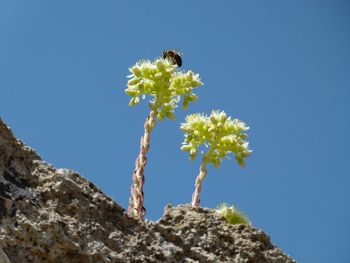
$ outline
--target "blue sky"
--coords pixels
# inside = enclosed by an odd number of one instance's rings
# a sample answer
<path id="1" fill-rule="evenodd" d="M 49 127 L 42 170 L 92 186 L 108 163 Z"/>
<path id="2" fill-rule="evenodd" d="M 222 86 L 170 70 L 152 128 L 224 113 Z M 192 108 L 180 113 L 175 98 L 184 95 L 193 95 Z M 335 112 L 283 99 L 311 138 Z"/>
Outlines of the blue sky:
<path id="1" fill-rule="evenodd" d="M 226 160 L 218 170 L 210 166 L 202 189 L 201 204 L 206 207 L 214 207 L 223 202 L 233 203 L 243 210 L 256 226 L 271 235 L 272 241 L 300 262 L 330 263 L 350 263 L 348 250 L 350 243 L 350 163 L 349 159 L 350 135 L 350 3 L 346 1 L 181 1 L 172 4 L 161 1 L 19 1 L 1 0 L 0 8 L 0 115 L 11 127 L 17 136 L 37 150 L 44 159 L 58 167 L 70 168 L 78 171 L 126 208 L 128 203 L 132 173 L 145 118 L 148 113 L 147 102 L 130 109 L 128 105 L 129 97 L 124 93 L 129 67 L 142 58 L 155 59 L 164 49 L 175 48 L 183 51 L 183 69 L 199 73 L 204 83 L 197 91 L 199 101 L 191 105 L 186 112 L 178 107 L 175 121 L 166 120 L 158 124 L 152 133 L 151 144 L 146 171 L 145 200 L 148 220 L 158 220 L 166 203 L 178 204 L 190 202 L 200 162 L 190 162 L 187 155 L 179 150 L 184 134 L 178 129 L 186 114 L 199 112 L 208 113 L 213 109 L 223 109 L 231 116 L 243 120 L 250 126 L 249 141 L 254 152 L 243 169 L 232 161 Z"/>

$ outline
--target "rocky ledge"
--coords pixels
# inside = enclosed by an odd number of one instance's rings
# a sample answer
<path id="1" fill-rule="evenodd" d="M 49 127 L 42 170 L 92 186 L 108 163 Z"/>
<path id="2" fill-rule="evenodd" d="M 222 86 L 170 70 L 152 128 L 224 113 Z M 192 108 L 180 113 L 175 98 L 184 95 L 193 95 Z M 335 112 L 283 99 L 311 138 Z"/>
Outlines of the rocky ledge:
<path id="1" fill-rule="evenodd" d="M 262 231 L 245 225 L 230 225 L 212 210 L 203 208 L 195 209 L 188 205 L 180 205 L 176 207 L 167 206 L 162 218 L 156 222 L 139 222 L 127 216 L 124 209 L 92 183 L 74 171 L 56 168 L 41 159 L 35 151 L 16 138 L 4 122 L 0 118 L 0 263 L 95 263 L 128 262 L 201 262 L 290 263 L 295 261 L 271 243 L 269 236 Z"/>

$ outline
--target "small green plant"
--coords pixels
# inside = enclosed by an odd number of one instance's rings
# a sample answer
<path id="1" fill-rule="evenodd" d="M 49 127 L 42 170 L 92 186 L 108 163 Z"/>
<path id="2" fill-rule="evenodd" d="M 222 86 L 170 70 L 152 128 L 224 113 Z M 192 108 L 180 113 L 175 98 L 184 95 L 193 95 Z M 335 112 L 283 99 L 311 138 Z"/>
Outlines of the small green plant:
<path id="1" fill-rule="evenodd" d="M 129 104 L 130 106 L 134 106 L 147 96 L 152 97 L 148 104 L 150 112 L 144 125 L 144 134 L 141 138 L 140 145 L 140 151 L 135 164 L 135 169 L 133 173 L 133 183 L 131 187 L 131 196 L 129 201 L 128 214 L 136 218 L 143 220 L 146 211 L 143 205 L 144 201 L 143 184 L 144 186 L 144 169 L 147 161 L 146 156 L 149 149 L 150 138 L 150 134 L 156 123 L 156 120 L 160 121 L 166 118 L 175 119 L 174 111 L 182 96 L 182 107 L 186 109 L 189 103 L 197 100 L 197 96 L 193 93 L 193 89 L 202 85 L 199 75 L 190 71 L 184 72 L 179 70 L 175 60 L 171 58 L 159 58 L 153 61 L 145 60 L 139 61 L 128 70 L 132 73 L 128 76 L 130 79 L 125 90 L 126 94 L 132 97 Z"/>
<path id="2" fill-rule="evenodd" d="M 229 224 L 240 224 L 251 225 L 251 223 L 249 219 L 245 216 L 243 212 L 233 206 L 229 206 L 228 204 L 225 203 L 221 204 L 217 207 L 216 212 L 223 216 Z"/>
<path id="3" fill-rule="evenodd" d="M 186 116 L 185 123 L 181 123 L 181 129 L 184 133 L 185 137 L 181 150 L 190 153 L 190 160 L 195 160 L 200 145 L 204 145 L 207 149 L 207 152 L 201 151 L 202 161 L 200 168 L 200 172 L 196 179 L 195 186 L 195 190 L 192 196 L 192 206 L 197 208 L 200 204 L 200 194 L 202 182 L 208 172 L 206 168 L 209 163 L 212 163 L 216 168 L 220 166 L 222 159 L 232 152 L 235 156 L 235 158 L 240 166 L 245 166 L 245 158 L 249 156 L 251 152 L 248 147 L 247 136 L 245 132 L 250 128 L 245 125 L 245 123 L 237 119 L 232 119 L 223 111 L 212 111 L 211 115 L 207 116 L 202 114 L 194 114 Z"/>

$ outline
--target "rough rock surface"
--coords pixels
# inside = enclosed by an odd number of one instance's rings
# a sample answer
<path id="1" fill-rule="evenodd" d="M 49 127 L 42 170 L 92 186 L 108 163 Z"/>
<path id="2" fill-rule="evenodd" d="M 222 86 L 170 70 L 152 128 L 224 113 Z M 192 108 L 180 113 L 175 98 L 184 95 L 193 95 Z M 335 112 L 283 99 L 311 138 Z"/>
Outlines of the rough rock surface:
<path id="1" fill-rule="evenodd" d="M 263 232 L 252 227 L 228 224 L 212 210 L 202 208 L 194 209 L 187 205 L 181 205 L 176 207 L 166 206 L 163 217 L 157 222 L 140 223 L 126 215 L 125 210 L 94 185 L 74 171 L 56 168 L 42 160 L 36 152 L 14 137 L 10 130 L 0 118 L 0 263 L 24 263 L 28 262 L 41 263 L 96 263 L 119 262 L 211 262 L 282 263 L 296 262 L 271 243 L 270 238 Z"/>

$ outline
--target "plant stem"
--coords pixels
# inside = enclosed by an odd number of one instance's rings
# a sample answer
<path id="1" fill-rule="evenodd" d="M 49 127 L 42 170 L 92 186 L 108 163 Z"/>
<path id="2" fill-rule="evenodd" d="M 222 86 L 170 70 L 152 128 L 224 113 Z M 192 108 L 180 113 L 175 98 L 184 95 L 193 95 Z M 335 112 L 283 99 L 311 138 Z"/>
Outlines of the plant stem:
<path id="1" fill-rule="evenodd" d="M 199 207 L 200 205 L 200 196 L 202 180 L 206 177 L 207 173 L 206 167 L 208 163 L 208 157 L 215 151 L 217 144 L 217 142 L 211 142 L 211 146 L 206 154 L 202 156 L 202 163 L 200 167 L 200 172 L 196 179 L 195 186 L 195 191 L 193 192 L 192 199 L 192 207 Z"/>
<path id="2" fill-rule="evenodd" d="M 150 134 L 155 125 L 155 119 L 157 115 L 157 111 L 152 110 L 146 120 L 144 127 L 144 134 L 141 138 L 140 143 L 140 151 L 135 163 L 135 169 L 132 176 L 133 182 L 131 188 L 131 195 L 129 201 L 128 214 L 133 217 L 139 219 L 143 221 L 146 213 L 146 210 L 143 205 L 144 203 L 144 198 L 143 187 L 145 180 L 144 175 L 144 171 L 147 161 L 146 155 L 149 149 L 150 139 Z"/>
<path id="3" fill-rule="evenodd" d="M 193 192 L 192 199 L 192 207 L 199 207 L 200 203 L 200 196 L 202 181 L 205 177 L 207 173 L 206 166 L 207 163 L 203 161 L 200 167 L 200 172 L 196 179 L 195 186 L 195 191 Z"/>

